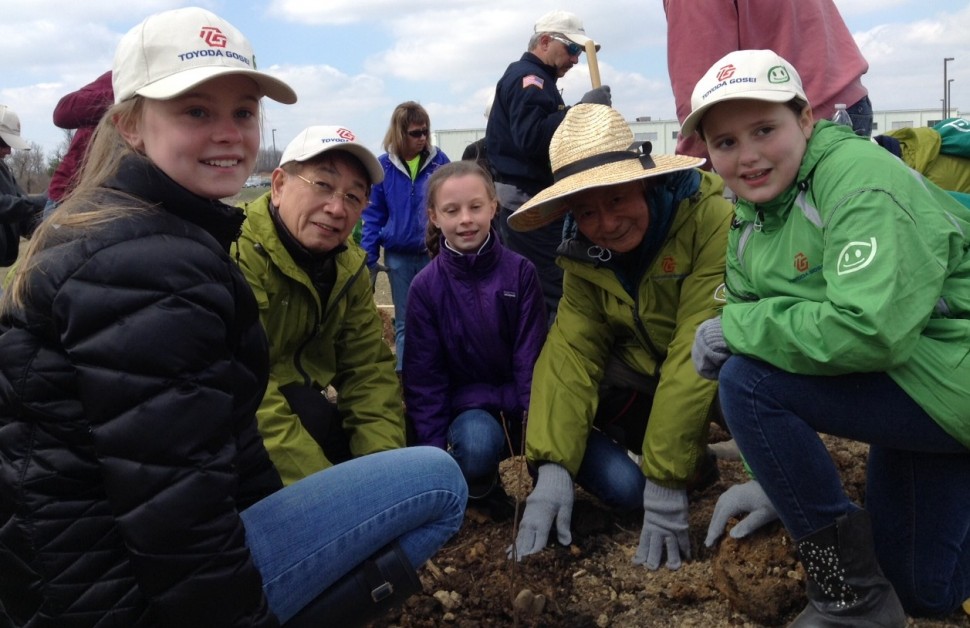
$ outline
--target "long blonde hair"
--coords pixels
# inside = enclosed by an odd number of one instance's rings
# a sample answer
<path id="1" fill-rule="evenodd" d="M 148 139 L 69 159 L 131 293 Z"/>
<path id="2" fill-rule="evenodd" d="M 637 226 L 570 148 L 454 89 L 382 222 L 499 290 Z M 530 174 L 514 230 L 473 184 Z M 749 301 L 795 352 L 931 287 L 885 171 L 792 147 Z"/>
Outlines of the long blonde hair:
<path id="1" fill-rule="evenodd" d="M 75 187 L 53 213 L 38 226 L 16 267 L 10 289 L 5 291 L 0 302 L 0 314 L 14 307 L 23 307 L 27 294 L 28 277 L 36 266 L 38 253 L 53 245 L 80 238 L 92 229 L 127 215 L 142 205 L 133 198 L 130 204 L 105 204 L 98 200 L 100 187 L 117 172 L 123 158 L 137 153 L 122 137 L 119 128 L 134 128 L 143 110 L 143 97 L 138 96 L 111 107 L 103 116 L 94 133 Z"/>

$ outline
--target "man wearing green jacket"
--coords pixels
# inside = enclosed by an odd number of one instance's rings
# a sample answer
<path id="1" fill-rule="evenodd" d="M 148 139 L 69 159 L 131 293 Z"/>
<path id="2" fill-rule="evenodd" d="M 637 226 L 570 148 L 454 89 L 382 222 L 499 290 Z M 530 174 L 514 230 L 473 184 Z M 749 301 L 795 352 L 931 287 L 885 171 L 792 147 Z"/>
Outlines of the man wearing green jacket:
<path id="1" fill-rule="evenodd" d="M 537 470 L 537 484 L 528 498 L 514 549 L 516 559 L 542 550 L 555 520 L 559 543 L 569 544 L 574 481 L 613 509 L 631 511 L 644 508 L 644 524 L 634 561 L 656 570 L 664 560 L 667 567 L 676 570 L 690 554 L 687 494 L 705 461 L 708 432 L 717 386 L 700 378 L 691 365 L 690 350 L 697 325 L 716 315 L 723 301 L 724 256 L 731 214 L 719 177 L 695 169 L 704 159 L 686 156 L 651 154 L 649 143 L 635 143 L 632 131 L 619 113 L 607 106 L 583 104 L 572 107 L 553 136 L 549 152 L 557 182 L 534 196 L 509 218 L 511 228 L 527 232 L 571 212 L 579 233 L 559 247 L 557 263 L 564 269 L 563 296 L 534 371 L 526 440 L 526 458 Z"/>
<path id="2" fill-rule="evenodd" d="M 256 417 L 265 445 L 285 484 L 289 484 L 315 472 L 353 457 L 405 446 L 402 397 L 392 354 L 384 340 L 382 323 L 374 302 L 363 251 L 348 238 L 369 196 L 370 186 L 382 179 L 382 171 L 375 157 L 345 127 L 316 126 L 305 129 L 284 149 L 279 168 L 274 169 L 270 192 L 242 206 L 248 216 L 234 254 L 255 294 L 270 345 L 270 381 Z M 337 392 L 336 403 L 329 401 L 323 390 L 332 385 Z"/>

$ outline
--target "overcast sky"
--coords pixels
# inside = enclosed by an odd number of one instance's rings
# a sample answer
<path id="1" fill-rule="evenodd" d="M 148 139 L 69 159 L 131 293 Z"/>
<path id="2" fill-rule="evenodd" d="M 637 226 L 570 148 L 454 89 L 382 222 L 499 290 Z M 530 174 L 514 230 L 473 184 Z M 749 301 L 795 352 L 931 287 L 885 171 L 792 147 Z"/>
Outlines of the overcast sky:
<path id="1" fill-rule="evenodd" d="M 267 100 L 264 139 L 267 148 L 275 141 L 279 151 L 303 128 L 312 124 L 344 124 L 377 154 L 393 108 L 404 100 L 419 100 L 430 112 L 433 129 L 476 128 L 484 125 L 483 109 L 500 74 L 524 51 L 536 18 L 550 9 L 566 9 L 582 17 L 588 34 L 604 45 L 598 56 L 602 82 L 611 86 L 614 106 L 628 119 L 648 115 L 656 119 L 674 119 L 674 106 L 666 66 L 663 0 L 262 0 L 29 0 L 0 0 L 0 57 L 5 67 L 0 85 L 0 103 L 9 105 L 21 116 L 23 136 L 52 152 L 64 138 L 50 118 L 58 98 L 88 82 L 111 67 L 115 47 L 122 34 L 153 12 L 189 5 L 204 6 L 233 23 L 252 41 L 259 67 L 283 78 L 298 92 L 299 103 L 287 107 Z M 864 80 L 876 110 L 942 107 L 944 57 L 955 57 L 948 65 L 953 110 L 970 111 L 970 0 L 835 0 L 871 66 Z M 585 58 L 560 83 L 566 103 L 576 102 L 590 86 Z"/>

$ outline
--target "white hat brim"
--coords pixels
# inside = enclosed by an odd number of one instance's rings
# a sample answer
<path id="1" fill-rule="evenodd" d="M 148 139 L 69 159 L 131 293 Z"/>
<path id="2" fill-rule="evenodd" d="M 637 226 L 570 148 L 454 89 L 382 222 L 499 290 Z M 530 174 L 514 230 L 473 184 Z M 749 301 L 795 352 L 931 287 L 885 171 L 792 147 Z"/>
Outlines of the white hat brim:
<path id="1" fill-rule="evenodd" d="M 745 92 L 729 93 L 716 97 L 690 113 L 681 127 L 681 134 L 686 137 L 691 135 L 696 129 L 703 117 L 711 107 L 722 102 L 745 99 L 756 100 L 778 103 L 786 102 L 799 97 L 797 93 L 774 90 L 759 90 Z"/>
<path id="2" fill-rule="evenodd" d="M 9 146 L 14 149 L 23 150 L 29 150 L 31 146 L 19 136 L 10 133 L 0 132 L 0 138 Z"/>
<path id="3" fill-rule="evenodd" d="M 366 171 L 371 180 L 372 185 L 382 182 L 384 178 L 384 172 L 380 163 L 375 157 L 371 151 L 362 145 L 352 142 L 338 142 L 340 143 L 325 144 L 317 151 L 293 160 L 302 163 L 310 160 L 319 155 L 332 151 L 344 151 L 349 153 L 358 159 Z"/>
<path id="4" fill-rule="evenodd" d="M 561 34 L 571 41 L 581 46 L 586 47 L 587 42 L 593 41 L 592 39 L 585 35 L 580 33 L 563 33 Z M 595 50 L 599 51 L 601 47 L 600 44 L 596 44 L 594 42 Z"/>
<path id="5" fill-rule="evenodd" d="M 206 66 L 183 70 L 152 82 L 138 89 L 135 93 L 147 98 L 162 100 L 174 98 L 188 91 L 194 87 L 208 80 L 223 76 L 236 74 L 249 77 L 259 86 L 263 95 L 271 99 L 284 104 L 293 104 L 298 100 L 295 91 L 284 82 L 260 71 L 220 66 Z"/>

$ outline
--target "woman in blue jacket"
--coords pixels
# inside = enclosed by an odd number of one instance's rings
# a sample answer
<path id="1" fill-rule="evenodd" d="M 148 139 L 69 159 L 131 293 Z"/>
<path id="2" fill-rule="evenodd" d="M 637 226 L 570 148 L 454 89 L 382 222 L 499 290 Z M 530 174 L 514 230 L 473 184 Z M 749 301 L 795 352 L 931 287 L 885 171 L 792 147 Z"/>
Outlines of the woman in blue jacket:
<path id="1" fill-rule="evenodd" d="M 397 106 L 391 116 L 391 122 L 383 142 L 385 153 L 378 158 L 384 171 L 384 181 L 373 186 L 369 205 L 362 214 L 363 223 L 361 245 L 367 254 L 367 263 L 373 283 L 379 270 L 385 270 L 388 274 L 395 313 L 395 340 L 397 360 L 396 370 L 400 373 L 402 369 L 404 346 L 404 331 L 409 287 L 416 274 L 430 262 L 424 240 L 427 221 L 425 206 L 425 189 L 428 179 L 437 168 L 450 161 L 444 153 L 430 144 L 430 121 L 427 111 L 416 102 L 408 101 Z M 379 262 L 380 248 L 384 248 L 384 267 Z"/>

